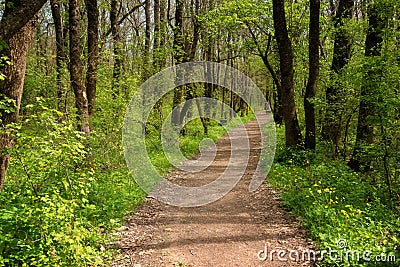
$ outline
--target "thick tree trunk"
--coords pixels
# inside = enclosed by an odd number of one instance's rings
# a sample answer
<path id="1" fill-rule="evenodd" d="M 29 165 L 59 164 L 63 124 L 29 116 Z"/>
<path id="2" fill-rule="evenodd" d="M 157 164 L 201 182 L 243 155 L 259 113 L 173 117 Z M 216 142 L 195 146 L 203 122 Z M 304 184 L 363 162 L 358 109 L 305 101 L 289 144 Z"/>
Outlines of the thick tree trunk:
<path id="1" fill-rule="evenodd" d="M 0 22 L 0 40 L 7 41 L 20 31 L 19 30 L 27 24 L 31 20 L 47 1 L 48 0 L 32 0 L 28 1 L 18 0 L 7 0 L 5 5 L 7 10 L 4 14 Z"/>
<path id="2" fill-rule="evenodd" d="M 275 33 L 278 46 L 280 61 L 281 80 L 282 100 L 283 114 L 285 125 L 286 147 L 297 147 L 301 145 L 302 137 L 297 117 L 294 95 L 294 86 L 293 77 L 294 73 L 293 64 L 293 52 L 290 38 L 289 38 L 286 24 L 284 0 L 273 0 L 273 14 Z"/>
<path id="3" fill-rule="evenodd" d="M 83 79 L 82 74 L 82 66 L 80 50 L 80 2 L 77 0 L 69 0 L 69 7 L 70 45 L 70 81 L 74 92 L 75 98 L 75 104 L 77 109 L 77 113 L 79 122 L 79 128 L 86 136 L 90 136 L 90 131 L 88 119 L 89 119 L 88 105 L 88 101 L 86 89 Z"/>
<path id="4" fill-rule="evenodd" d="M 354 0 L 340 0 L 337 13 L 335 20 L 334 54 L 331 69 L 333 75 L 338 75 L 347 64 L 350 58 L 350 39 L 346 30 L 344 27 L 344 21 L 352 17 L 354 2 Z M 331 141 L 334 147 L 334 156 L 337 156 L 337 150 L 341 142 L 342 130 L 342 125 L 341 118 L 339 117 L 341 106 L 339 94 L 341 89 L 339 82 L 333 82 L 333 84 L 327 88 L 326 93 L 327 106 L 326 111 L 324 125 L 322 131 L 322 138 Z"/>
<path id="5" fill-rule="evenodd" d="M 368 122 L 368 117 L 374 115 L 375 109 L 375 104 L 373 100 L 369 99 L 373 94 L 374 88 L 370 88 L 373 86 L 376 75 L 372 67 L 366 74 L 365 80 L 369 82 L 361 87 L 360 105 L 359 110 L 357 129 L 356 141 L 352 157 L 348 164 L 353 170 L 358 171 L 362 168 L 367 172 L 370 170 L 370 160 L 361 160 L 360 155 L 362 145 L 371 145 L 373 142 L 373 125 Z M 373 3 L 369 11 L 369 25 L 365 43 L 365 53 L 366 59 L 373 57 L 377 57 L 381 55 L 381 45 L 383 41 L 382 34 L 386 23 Z"/>
<path id="6" fill-rule="evenodd" d="M 99 27 L 99 11 L 98 7 L 97 0 L 85 0 L 87 12 L 88 26 L 87 24 L 88 44 L 88 55 L 87 64 L 86 83 L 86 87 L 88 103 L 88 112 L 89 116 L 93 116 L 95 109 L 96 90 L 97 80 L 97 69 L 99 53 L 98 43 L 99 43 L 98 31 Z"/>
<path id="7" fill-rule="evenodd" d="M 35 28 L 36 19 L 31 19 L 26 25 L 19 29 L 12 38 L 5 40 L 8 43 L 9 49 L 0 50 L 0 54 L 7 56 L 12 63 L 0 68 L 0 73 L 5 74 L 5 80 L 0 81 L 0 93 L 6 97 L 15 101 L 14 111 L 9 113 L 1 110 L 1 123 L 0 148 L 0 192 L 3 187 L 5 182 L 10 156 L 6 150 L 12 148 L 13 144 L 13 138 L 6 133 L 6 128 L 9 123 L 16 122 L 18 119 L 23 89 L 26 67 L 26 60 L 29 47 Z M 16 4 L 14 7 L 19 8 Z"/>
<path id="8" fill-rule="evenodd" d="M 316 93 L 319 70 L 319 28 L 320 6 L 320 0 L 310 0 L 310 12 L 309 35 L 309 72 L 308 81 L 304 98 L 305 119 L 306 129 L 305 144 L 305 148 L 310 149 L 315 149 L 316 143 L 315 109 L 314 104 L 310 101 L 315 97 Z"/>
<path id="9" fill-rule="evenodd" d="M 50 2 L 53 20 L 55 29 L 56 45 L 56 63 L 57 83 L 58 89 L 57 93 L 58 103 L 58 108 L 61 112 L 66 113 L 66 107 L 62 104 L 64 104 L 64 92 L 61 80 L 62 75 L 63 63 L 66 58 L 64 48 L 64 34 L 63 23 L 61 14 L 60 9 L 60 5 L 58 0 L 51 0 Z"/>

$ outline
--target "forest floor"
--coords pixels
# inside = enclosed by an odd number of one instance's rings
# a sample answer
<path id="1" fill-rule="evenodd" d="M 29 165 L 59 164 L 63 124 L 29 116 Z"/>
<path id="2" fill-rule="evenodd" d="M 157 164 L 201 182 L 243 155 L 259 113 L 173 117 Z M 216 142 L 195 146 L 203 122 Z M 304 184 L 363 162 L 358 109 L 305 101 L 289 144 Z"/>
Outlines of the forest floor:
<path id="1" fill-rule="evenodd" d="M 147 266 L 213 266 L 313 266 L 313 262 L 301 261 L 301 252 L 313 247 L 307 239 L 307 232 L 300 225 L 299 219 L 294 217 L 284 209 L 279 198 L 279 194 L 264 183 L 255 191 L 250 193 L 247 187 L 256 169 L 261 149 L 261 141 L 260 130 L 256 121 L 251 121 L 245 125 L 250 145 L 250 159 L 243 177 L 231 192 L 217 201 L 207 205 L 193 208 L 176 207 L 161 203 L 152 198 L 148 198 L 132 215 L 126 218 L 124 226 L 115 233 L 115 245 L 120 251 L 112 263 L 111 267 L 124 266 L 142 267 Z M 195 174 L 178 170 L 167 175 L 167 179 L 179 185 L 192 186 L 197 186 L 211 182 L 222 173 L 229 162 L 231 150 L 231 143 L 227 135 L 216 142 L 217 152 L 214 161 L 208 168 Z M 288 261 L 279 261 L 277 253 L 272 254 L 274 260 L 270 259 L 271 250 L 297 250 L 300 256 L 299 262 L 290 260 L 288 251 L 284 256 Z M 260 260 L 258 256 L 265 257 L 263 253 L 259 254 L 260 250 L 267 250 L 268 257 L 265 261 Z"/>

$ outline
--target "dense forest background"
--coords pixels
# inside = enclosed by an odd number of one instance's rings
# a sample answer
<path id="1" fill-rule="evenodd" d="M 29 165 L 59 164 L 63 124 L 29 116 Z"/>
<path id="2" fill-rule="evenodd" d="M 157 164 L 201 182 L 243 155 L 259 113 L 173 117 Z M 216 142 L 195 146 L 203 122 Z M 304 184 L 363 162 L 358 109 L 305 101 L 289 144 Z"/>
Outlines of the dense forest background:
<path id="1" fill-rule="evenodd" d="M 121 129 L 126 108 L 135 90 L 150 76 L 172 65 L 194 61 L 214 61 L 234 67 L 246 74 L 262 89 L 273 113 L 279 138 L 275 163 L 268 177 L 270 184 L 282 190 L 282 198 L 287 208 L 302 216 L 313 238 L 322 247 L 332 247 L 338 237 L 345 237 L 354 249 L 373 249 L 375 253 L 388 252 L 399 255 L 400 145 L 400 56 L 399 3 L 395 0 L 312 0 L 308 1 L 258 0 L 108 0 L 36 0 L 32 1 L 6 0 L 0 4 L 0 104 L 2 131 L 0 137 L 0 266 L 84 266 L 105 265 L 112 257 L 112 250 L 106 248 L 111 232 L 121 224 L 122 218 L 143 200 L 145 193 L 138 188 L 125 165 L 121 140 Z M 201 96 L 217 98 L 225 103 L 247 120 L 253 119 L 252 112 L 240 97 L 226 89 L 209 84 L 176 88 L 160 101 L 145 126 L 148 148 L 153 164 L 164 174 L 172 168 L 163 154 L 159 137 L 161 126 L 167 114 L 182 101 Z M 187 156 L 197 152 L 199 142 L 206 136 L 216 140 L 225 133 L 215 120 L 199 119 L 190 122 L 181 133 L 181 147 Z M 179 123 L 184 112 L 178 108 L 172 119 Z M 221 118 L 233 119 L 234 114 L 219 109 Z"/>

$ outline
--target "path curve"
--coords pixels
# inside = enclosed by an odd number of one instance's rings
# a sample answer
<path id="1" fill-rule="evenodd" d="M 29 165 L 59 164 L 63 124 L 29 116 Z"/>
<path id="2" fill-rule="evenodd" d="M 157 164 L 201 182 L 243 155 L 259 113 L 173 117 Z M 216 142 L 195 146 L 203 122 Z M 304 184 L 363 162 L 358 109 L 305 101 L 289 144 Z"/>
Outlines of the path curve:
<path id="1" fill-rule="evenodd" d="M 118 240 L 114 243 L 122 252 L 116 256 L 111 266 L 132 266 L 136 267 L 153 266 L 157 267 L 168 266 L 208 266 L 212 267 L 225 266 L 313 266 L 309 261 L 301 261 L 301 252 L 311 248 L 307 241 L 305 230 L 299 225 L 299 221 L 283 209 L 277 193 L 264 182 L 255 192 L 249 192 L 249 184 L 256 170 L 261 148 L 261 136 L 257 121 L 251 121 L 245 125 L 250 146 L 249 162 L 243 177 L 231 192 L 217 201 L 207 205 L 193 208 L 187 208 L 171 206 L 159 202 L 151 198 L 147 198 L 134 214 L 126 218 L 125 226 L 114 234 Z M 219 177 L 227 167 L 231 152 L 231 146 L 229 138 L 225 136 L 216 143 L 217 149 L 216 156 L 212 164 L 201 172 L 196 173 L 181 171 L 174 171 L 167 176 L 168 180 L 183 186 L 199 186 L 207 184 Z M 271 250 L 297 250 L 300 256 L 300 261 L 291 261 L 288 255 L 284 256 L 288 261 L 279 261 L 277 254 L 273 254 L 273 262 L 269 257 L 264 261 L 258 260 L 260 250 L 267 250 L 270 256 Z M 244 134 L 239 138 L 247 138 Z"/>

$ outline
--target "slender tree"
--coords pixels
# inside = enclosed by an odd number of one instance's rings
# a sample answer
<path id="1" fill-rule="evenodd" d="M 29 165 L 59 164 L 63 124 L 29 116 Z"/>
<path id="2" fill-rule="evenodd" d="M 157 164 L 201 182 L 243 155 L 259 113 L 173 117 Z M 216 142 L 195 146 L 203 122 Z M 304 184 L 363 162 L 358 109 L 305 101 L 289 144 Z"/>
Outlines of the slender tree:
<path id="1" fill-rule="evenodd" d="M 99 39 L 98 35 L 99 29 L 99 12 L 97 0 L 85 0 L 86 7 L 87 11 L 87 16 L 88 22 L 87 27 L 88 43 L 87 47 L 88 51 L 87 67 L 86 80 L 86 87 L 88 103 L 88 112 L 89 116 L 94 115 L 96 94 L 97 76 L 97 69 L 99 53 L 98 44 L 99 46 Z"/>
<path id="2" fill-rule="evenodd" d="M 165 50 L 167 34 L 168 20 L 168 13 L 167 15 L 168 10 L 166 6 L 167 6 L 167 0 L 160 0 L 160 28 L 159 39 L 160 43 L 159 44 L 159 48 L 160 48 L 158 53 L 159 61 L 159 67 L 161 68 L 165 67 L 166 64 L 167 54 Z"/>
<path id="3" fill-rule="evenodd" d="M 364 171 L 369 172 L 371 160 L 367 159 L 361 160 L 360 156 L 363 145 L 369 145 L 373 144 L 374 134 L 374 129 L 372 123 L 369 122 L 368 118 L 374 115 L 375 103 L 371 99 L 373 96 L 374 88 L 370 88 L 374 86 L 374 79 L 376 79 L 377 71 L 372 68 L 367 71 L 365 79 L 368 83 L 360 87 L 361 89 L 360 102 L 357 128 L 356 141 L 352 157 L 348 164 L 353 170 L 358 171 L 363 167 Z M 365 53 L 366 61 L 370 60 L 381 55 L 381 45 L 383 41 L 382 35 L 385 27 L 385 22 L 384 17 L 379 11 L 376 4 L 370 4 L 368 15 L 369 26 L 365 42 Z"/>
<path id="4" fill-rule="evenodd" d="M 337 117 L 340 112 L 340 98 L 339 96 L 341 89 L 340 83 L 337 82 L 334 75 L 340 75 L 341 71 L 347 64 L 350 58 L 350 48 L 351 44 L 349 36 L 345 26 L 345 21 L 351 18 L 353 13 L 354 0 L 340 0 L 337 13 L 335 19 L 335 26 L 334 47 L 333 58 L 331 68 L 332 78 L 333 80 L 332 85 L 327 88 L 326 93 L 327 106 L 326 110 L 325 119 L 322 131 L 322 137 L 326 140 L 331 141 L 334 147 L 334 156 L 338 156 L 338 148 L 341 141 L 342 119 Z"/>
<path id="5" fill-rule="evenodd" d="M 122 58 L 121 43 L 120 30 L 118 18 L 119 13 L 118 10 L 119 5 L 117 0 L 111 0 L 110 13 L 110 18 L 111 30 L 113 46 L 113 57 L 114 61 L 113 74 L 113 83 L 112 81 L 113 93 L 115 94 L 117 93 L 115 87 L 115 82 L 117 82 L 120 76 L 122 68 Z"/>
<path id="6" fill-rule="evenodd" d="M 173 53 L 175 64 L 179 64 L 184 62 L 185 56 L 183 46 L 183 35 L 182 31 L 183 21 L 183 0 L 176 0 L 175 7 L 175 19 L 174 32 L 173 49 Z M 179 105 L 181 101 L 183 93 L 183 89 L 180 87 L 174 89 L 173 103 L 172 122 L 175 125 L 179 125 L 181 119 L 180 116 L 180 110 Z M 182 74 L 176 74 L 179 75 L 184 75 Z"/>
<path id="7" fill-rule="evenodd" d="M 271 45 L 272 35 L 268 33 L 267 42 L 267 47 L 263 52 L 262 48 L 263 49 L 250 25 L 247 24 L 248 29 L 257 49 L 258 53 L 257 55 L 261 58 L 265 66 L 269 72 L 277 89 L 275 93 L 273 90 L 274 107 L 273 105 L 274 122 L 280 126 L 283 122 L 283 113 L 282 106 L 281 83 L 277 73 L 274 69 L 270 62 L 269 58 L 269 54 L 271 50 Z"/>
<path id="8" fill-rule="evenodd" d="M 154 13 L 154 27 L 153 36 L 154 34 L 153 41 L 153 49 L 154 53 L 153 60 L 153 68 L 155 72 L 159 71 L 160 67 L 160 38 L 161 40 L 160 31 L 160 19 L 161 21 L 160 14 L 160 0 L 154 0 L 154 9 L 153 7 Z"/>
<path id="9" fill-rule="evenodd" d="M 193 37 L 190 43 L 188 36 L 186 39 L 187 43 L 183 48 L 184 58 L 184 62 L 189 62 L 193 61 L 195 57 L 200 36 L 200 26 L 197 17 L 200 11 L 200 0 L 195 0 L 193 9 L 191 13 L 193 28 Z M 190 107 L 190 101 L 187 101 L 195 97 L 195 89 L 193 85 L 183 86 L 182 89 L 184 92 L 184 96 L 186 101 L 182 108 L 180 116 L 180 124 L 182 124 L 184 118 Z M 210 48 L 211 50 L 211 44 L 208 44 Z"/>
<path id="10" fill-rule="evenodd" d="M 80 50 L 80 46 L 81 42 L 80 35 L 81 32 L 80 27 L 80 1 L 76 0 L 69 0 L 69 20 L 70 34 L 69 38 L 70 50 L 70 81 L 74 92 L 75 98 L 75 103 L 77 110 L 77 114 L 79 117 L 79 128 L 86 136 L 90 135 L 90 131 L 88 119 L 89 119 L 88 102 L 86 87 L 82 75 L 82 66 Z"/>
<path id="11" fill-rule="evenodd" d="M 315 109 L 314 104 L 310 101 L 315 97 L 316 93 L 319 70 L 319 42 L 320 44 L 319 36 L 320 0 L 310 0 L 310 11 L 309 34 L 309 72 L 308 81 L 304 98 L 305 120 L 306 129 L 305 142 L 305 147 L 308 149 L 315 149 L 316 143 Z"/>
<path id="12" fill-rule="evenodd" d="M 63 65 L 63 63 L 66 59 L 64 48 L 64 35 L 63 22 L 60 9 L 60 5 L 58 0 L 51 0 L 50 2 L 55 31 L 56 43 L 56 64 L 57 82 L 58 90 L 57 94 L 58 100 L 58 107 L 61 112 L 66 113 L 66 108 L 63 101 L 64 97 L 64 92 L 61 80 Z"/>
<path id="13" fill-rule="evenodd" d="M 275 32 L 275 36 L 277 41 L 280 61 L 281 83 L 283 116 L 285 124 L 286 147 L 297 147 L 301 145 L 302 137 L 297 117 L 294 95 L 294 83 L 293 79 L 294 74 L 293 63 L 293 51 L 291 41 L 289 37 L 286 22 L 284 0 L 273 0 L 273 16 Z"/>

